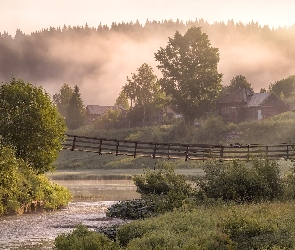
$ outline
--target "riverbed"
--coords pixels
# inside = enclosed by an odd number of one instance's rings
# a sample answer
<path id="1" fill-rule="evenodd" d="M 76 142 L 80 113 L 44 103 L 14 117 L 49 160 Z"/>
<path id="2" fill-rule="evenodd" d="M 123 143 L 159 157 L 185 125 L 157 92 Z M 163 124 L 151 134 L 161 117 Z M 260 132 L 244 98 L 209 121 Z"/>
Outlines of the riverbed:
<path id="1" fill-rule="evenodd" d="M 91 229 L 114 224 L 120 224 L 125 222 L 119 219 L 108 218 L 104 215 L 108 207 L 120 200 L 125 200 L 139 198 L 139 194 L 136 192 L 136 188 L 131 180 L 99 180 L 81 181 L 75 180 L 67 181 L 59 180 L 58 183 L 69 188 L 73 195 L 73 202 L 69 203 L 68 206 L 61 210 L 47 213 L 32 214 L 28 214 L 0 217 L 0 249 L 52 249 L 55 237 L 62 233 L 70 233 L 77 224 L 82 224 Z"/>

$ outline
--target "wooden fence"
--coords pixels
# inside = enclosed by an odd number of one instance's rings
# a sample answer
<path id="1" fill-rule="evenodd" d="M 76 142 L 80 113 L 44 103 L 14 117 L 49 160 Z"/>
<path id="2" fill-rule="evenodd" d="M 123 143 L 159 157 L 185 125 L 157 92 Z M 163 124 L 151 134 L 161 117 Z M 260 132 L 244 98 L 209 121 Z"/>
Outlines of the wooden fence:
<path id="1" fill-rule="evenodd" d="M 238 143 L 229 145 L 190 144 L 174 143 L 145 142 L 125 140 L 120 140 L 100 138 L 72 135 L 66 134 L 66 140 L 62 145 L 63 149 L 96 153 L 101 155 L 106 154 L 130 156 L 135 157 L 150 157 L 154 159 L 159 158 L 172 159 L 197 160 L 217 159 L 226 161 L 235 159 L 240 160 L 249 160 L 254 157 L 267 157 L 270 159 L 295 159 L 294 144 L 288 143 L 283 143 L 275 145 L 248 144 L 244 145 Z"/>

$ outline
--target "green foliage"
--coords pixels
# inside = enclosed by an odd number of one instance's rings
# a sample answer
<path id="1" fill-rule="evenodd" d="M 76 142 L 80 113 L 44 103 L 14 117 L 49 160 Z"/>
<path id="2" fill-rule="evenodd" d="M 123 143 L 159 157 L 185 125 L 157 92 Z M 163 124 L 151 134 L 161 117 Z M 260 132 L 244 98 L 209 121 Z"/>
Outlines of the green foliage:
<path id="1" fill-rule="evenodd" d="M 69 105 L 71 99 L 73 94 L 73 90 L 68 84 L 64 84 L 59 91 L 59 93 L 53 95 L 53 100 L 56 105 L 57 105 L 58 110 L 60 113 L 65 119 L 67 121 L 68 119 L 67 114 L 68 116 L 67 112 Z"/>
<path id="2" fill-rule="evenodd" d="M 191 27 L 183 36 L 177 31 L 173 38 L 169 38 L 168 44 L 165 48 L 161 48 L 155 55 L 156 61 L 160 62 L 157 67 L 161 70 L 163 77 L 160 81 L 160 85 L 168 96 L 171 96 L 171 102 L 183 116 L 187 124 L 193 124 L 195 118 L 202 116 L 213 108 L 221 90 L 221 83 L 222 75 L 217 72 L 217 64 L 219 60 L 218 48 L 212 48 L 207 35 L 201 32 L 201 28 Z"/>
<path id="3" fill-rule="evenodd" d="M 110 250 L 120 249 L 119 248 L 116 243 L 115 243 L 109 239 L 105 236 L 101 234 L 88 230 L 86 226 L 81 225 L 77 225 L 77 226 L 74 230 L 74 231 L 68 234 L 62 234 L 55 238 L 54 247 L 55 250 L 95 250 L 99 249 Z"/>
<path id="4" fill-rule="evenodd" d="M 203 122 L 201 127 L 197 129 L 195 133 L 191 136 L 194 138 L 195 142 L 204 143 L 213 143 L 211 144 L 221 143 L 225 139 L 227 134 L 231 131 L 233 130 L 233 124 L 227 124 L 227 123 L 223 121 L 221 117 L 212 117 L 214 118 L 209 118 L 205 121 Z"/>
<path id="5" fill-rule="evenodd" d="M 147 116 L 151 117 L 155 115 L 157 111 L 164 107 L 166 103 L 166 98 L 164 93 L 161 89 L 158 83 L 157 77 L 154 73 L 152 68 L 148 64 L 144 63 L 137 69 L 137 74 L 133 73 L 131 79 L 127 76 L 127 83 L 123 87 L 122 91 L 129 100 L 130 98 L 131 105 L 131 109 L 129 113 L 129 118 L 135 120 L 134 123 L 135 124 L 141 121 L 144 126 L 145 122 L 149 120 Z M 141 120 L 137 119 L 142 116 Z"/>
<path id="6" fill-rule="evenodd" d="M 104 129 L 112 129 L 116 128 L 125 127 L 127 126 L 125 119 L 126 118 L 125 111 L 124 111 L 117 106 L 117 107 L 110 109 L 107 110 L 103 116 L 98 119 L 94 122 L 94 126 L 97 128 Z"/>
<path id="7" fill-rule="evenodd" d="M 69 129 L 75 129 L 84 125 L 85 125 L 86 119 L 85 114 L 86 116 L 86 110 L 78 87 L 77 84 L 74 88 L 73 93 L 70 100 L 69 99 L 69 104 L 67 110 L 67 118 L 66 122 Z"/>
<path id="8" fill-rule="evenodd" d="M 41 174 L 37 175 L 24 161 L 15 157 L 14 150 L 10 147 L 0 145 L 0 199 L 1 203 L 0 210 L 0 215 L 15 213 L 26 211 L 31 204 L 31 202 L 39 201 L 43 204 L 43 208 L 47 210 L 55 210 L 67 204 L 71 198 L 70 192 L 65 188 L 49 181 L 48 178 Z"/>
<path id="9" fill-rule="evenodd" d="M 231 246 L 231 242 L 228 237 L 221 232 L 216 227 L 216 223 L 218 220 L 217 216 L 211 211 L 206 212 L 201 207 L 200 209 L 185 213 L 177 211 L 170 213 L 166 213 L 153 218 L 131 222 L 131 223 L 119 227 L 117 234 L 117 241 L 126 249 L 226 249 Z"/>
<path id="10" fill-rule="evenodd" d="M 259 205 L 232 207 L 229 207 L 227 211 L 227 215 L 221 219 L 222 231 L 227 234 L 234 243 L 238 249 L 294 249 L 294 238 L 293 240 L 294 226 L 291 224 L 294 223 L 294 213 L 292 208 L 290 211 L 290 204 L 284 205 L 282 203 L 280 208 L 277 204 L 257 204 Z"/>
<path id="11" fill-rule="evenodd" d="M 237 75 L 231 79 L 229 85 L 224 87 L 222 93 L 222 95 L 225 95 L 231 93 L 240 88 L 245 88 L 254 92 L 252 86 L 251 87 L 251 83 L 248 82 L 245 76 L 241 75 Z"/>
<path id="12" fill-rule="evenodd" d="M 124 249 L 213 249 L 271 249 L 293 249 L 295 245 L 294 236 L 294 202 L 289 203 L 264 203 L 253 205 L 228 205 L 204 207 L 201 206 L 191 211 L 176 211 L 143 220 L 136 221 L 120 226 L 117 233 L 117 240 Z"/>
<path id="13" fill-rule="evenodd" d="M 22 159 L 28 163 L 39 173 L 43 173 L 49 170 L 52 164 L 56 158 L 61 148 L 61 143 L 64 138 L 65 124 L 63 119 L 50 99 L 49 95 L 45 93 L 41 87 L 36 87 L 29 83 L 24 83 L 22 79 L 17 80 L 13 77 L 10 83 L 1 84 L 0 91 L 0 134 L 4 143 L 12 145 L 15 147 L 16 156 Z"/>
<path id="14" fill-rule="evenodd" d="M 151 216 L 155 213 L 156 213 L 156 208 L 154 203 L 148 200 L 140 199 L 135 199 L 133 200 L 121 201 L 115 204 L 108 208 L 108 210 L 106 214 L 108 217 L 120 218 L 125 219 L 132 219 L 130 220 L 145 218 Z"/>
<path id="15" fill-rule="evenodd" d="M 280 177 L 280 173 L 279 168 L 276 162 L 266 159 L 254 159 L 251 165 L 246 163 L 242 163 L 235 161 L 228 163 L 214 162 L 205 166 L 204 170 L 206 174 L 203 179 L 198 181 L 199 191 L 199 195 L 204 196 L 208 198 L 219 199 L 226 201 L 241 202 L 247 202 L 279 199 L 283 192 L 283 183 Z"/>
<path id="16" fill-rule="evenodd" d="M 269 91 L 272 92 L 278 96 L 281 96 L 282 93 L 285 98 L 288 98 L 294 95 L 295 87 L 295 75 L 290 75 L 290 76 L 285 79 L 284 79 L 277 81 L 269 86 Z"/>
<path id="17" fill-rule="evenodd" d="M 134 175 L 133 178 L 134 182 L 137 187 L 137 192 L 141 194 L 143 200 L 148 201 L 153 203 L 159 213 L 160 212 L 170 211 L 176 208 L 180 208 L 193 193 L 193 189 L 189 183 L 186 180 L 184 175 L 175 173 L 174 169 L 166 162 L 161 162 L 158 166 L 158 170 L 151 171 L 150 169 L 145 170 L 144 175 Z"/>

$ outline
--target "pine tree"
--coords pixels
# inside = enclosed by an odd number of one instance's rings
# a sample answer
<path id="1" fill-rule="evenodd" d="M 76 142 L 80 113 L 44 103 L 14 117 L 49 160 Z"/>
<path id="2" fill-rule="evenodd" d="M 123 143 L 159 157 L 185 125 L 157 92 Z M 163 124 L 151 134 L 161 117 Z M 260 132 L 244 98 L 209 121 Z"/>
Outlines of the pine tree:
<path id="1" fill-rule="evenodd" d="M 69 103 L 69 106 L 67 110 L 67 118 L 66 122 L 69 129 L 75 129 L 81 126 L 85 125 L 85 120 L 86 110 L 77 85 L 74 87 L 74 91 Z"/>

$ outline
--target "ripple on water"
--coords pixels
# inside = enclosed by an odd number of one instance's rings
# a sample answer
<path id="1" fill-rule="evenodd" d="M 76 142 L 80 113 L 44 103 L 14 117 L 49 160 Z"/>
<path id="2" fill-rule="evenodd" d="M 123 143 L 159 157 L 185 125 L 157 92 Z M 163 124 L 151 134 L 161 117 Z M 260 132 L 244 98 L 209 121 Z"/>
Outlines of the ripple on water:
<path id="1" fill-rule="evenodd" d="M 68 204 L 67 208 L 57 211 L 48 213 L 32 214 L 28 214 L 13 216 L 9 216 L 0 218 L 0 249 L 52 249 L 52 244 L 56 236 L 62 233 L 69 233 L 78 224 L 83 224 L 90 228 L 95 228 L 115 224 L 123 223 L 123 221 L 119 219 L 110 219 L 105 217 L 105 213 L 108 207 L 117 202 L 114 201 L 102 201 L 100 202 L 73 202 Z M 42 248 L 39 246 L 42 242 Z M 38 248 L 35 247 L 39 244 Z"/>

